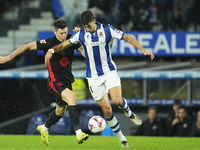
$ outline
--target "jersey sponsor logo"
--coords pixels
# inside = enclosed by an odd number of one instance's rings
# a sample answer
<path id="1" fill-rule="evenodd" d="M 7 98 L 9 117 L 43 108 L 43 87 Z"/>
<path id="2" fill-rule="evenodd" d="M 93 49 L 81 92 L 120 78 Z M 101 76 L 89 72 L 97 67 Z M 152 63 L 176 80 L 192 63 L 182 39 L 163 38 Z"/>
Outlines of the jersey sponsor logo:
<path id="1" fill-rule="evenodd" d="M 105 40 L 104 42 L 90 42 L 92 43 L 86 42 L 84 43 L 87 48 L 89 45 L 93 46 L 106 45 L 106 44 Z"/>
<path id="2" fill-rule="evenodd" d="M 60 61 L 60 65 L 64 67 L 69 63 L 67 62 L 69 62 L 67 57 L 63 57 Z"/>
<path id="3" fill-rule="evenodd" d="M 88 44 L 90 43 L 86 42 L 84 43 L 86 47 L 90 45 Z"/>
<path id="4" fill-rule="evenodd" d="M 106 45 L 106 44 L 105 40 L 104 42 L 91 42 L 90 45 L 93 46 Z"/>
<path id="5" fill-rule="evenodd" d="M 46 40 L 42 39 L 44 40 L 40 40 L 41 45 L 42 43 L 46 44 Z"/>

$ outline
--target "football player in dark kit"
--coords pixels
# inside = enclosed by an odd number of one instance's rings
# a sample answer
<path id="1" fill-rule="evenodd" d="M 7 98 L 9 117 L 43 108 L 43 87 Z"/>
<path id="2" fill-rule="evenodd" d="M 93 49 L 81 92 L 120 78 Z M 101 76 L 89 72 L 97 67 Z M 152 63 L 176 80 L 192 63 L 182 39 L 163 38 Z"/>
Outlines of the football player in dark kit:
<path id="1" fill-rule="evenodd" d="M 84 51 L 80 43 L 78 43 L 68 48 L 64 51 L 55 54 L 51 60 L 50 64 L 47 65 L 49 74 L 47 87 L 48 91 L 56 97 L 56 101 L 57 105 L 55 110 L 52 112 L 47 120 L 43 125 L 38 125 L 37 130 L 41 133 L 41 137 L 44 144 L 49 145 L 48 133 L 48 129 L 60 119 L 66 112 L 67 106 L 68 108 L 69 115 L 75 131 L 76 132 L 77 140 L 79 144 L 81 143 L 90 136 L 81 131 L 79 123 L 79 115 L 78 110 L 76 105 L 77 103 L 76 95 L 72 91 L 72 87 L 71 85 L 74 81 L 74 77 L 71 71 L 71 68 L 74 55 L 74 50 L 77 50 L 85 57 Z M 67 23 L 63 20 L 59 19 L 54 22 L 54 30 L 55 36 L 45 39 L 39 41 L 35 41 L 22 46 L 17 49 L 7 56 L 0 56 L 0 64 L 6 63 L 22 53 L 28 50 L 43 50 L 45 54 L 49 49 L 58 44 L 70 38 L 72 35 L 68 34 L 68 30 Z"/>

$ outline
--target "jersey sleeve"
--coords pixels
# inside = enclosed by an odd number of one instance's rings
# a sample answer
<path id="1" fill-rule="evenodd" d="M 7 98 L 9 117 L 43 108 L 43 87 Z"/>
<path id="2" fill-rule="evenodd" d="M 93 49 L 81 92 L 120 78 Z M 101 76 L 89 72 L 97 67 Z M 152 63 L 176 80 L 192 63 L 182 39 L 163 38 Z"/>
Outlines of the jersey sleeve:
<path id="1" fill-rule="evenodd" d="M 117 30 L 117 29 L 110 25 L 108 25 L 111 33 L 111 35 L 113 38 L 120 39 L 120 41 L 123 37 L 125 33 L 119 30 Z"/>
<path id="2" fill-rule="evenodd" d="M 77 44 L 79 41 L 79 36 L 80 32 L 78 32 L 74 34 L 69 40 L 70 43 L 73 44 Z"/>
<path id="3" fill-rule="evenodd" d="M 44 39 L 37 41 L 37 50 L 42 50 L 47 51 L 50 47 L 51 49 L 51 40 L 49 37 L 48 39 Z"/>

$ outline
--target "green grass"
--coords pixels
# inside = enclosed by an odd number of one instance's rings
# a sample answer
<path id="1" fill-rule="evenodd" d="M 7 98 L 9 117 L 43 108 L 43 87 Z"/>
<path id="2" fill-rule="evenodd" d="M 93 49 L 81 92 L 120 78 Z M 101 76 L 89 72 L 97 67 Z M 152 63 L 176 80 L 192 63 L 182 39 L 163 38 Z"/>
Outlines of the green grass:
<path id="1" fill-rule="evenodd" d="M 53 135 L 49 137 L 50 142 L 49 146 L 44 145 L 41 140 L 39 136 L 16 135 L 0 135 L 0 150 L 115 150 L 122 149 L 121 144 L 117 138 L 118 137 L 98 136 L 90 136 L 89 139 L 82 144 L 77 144 L 76 137 L 74 136 L 53 136 Z M 129 143 L 129 149 L 138 150 L 199 150 L 200 148 L 200 138 L 182 138 L 174 137 L 176 138 L 162 137 L 143 137 L 127 136 L 127 139 Z"/>

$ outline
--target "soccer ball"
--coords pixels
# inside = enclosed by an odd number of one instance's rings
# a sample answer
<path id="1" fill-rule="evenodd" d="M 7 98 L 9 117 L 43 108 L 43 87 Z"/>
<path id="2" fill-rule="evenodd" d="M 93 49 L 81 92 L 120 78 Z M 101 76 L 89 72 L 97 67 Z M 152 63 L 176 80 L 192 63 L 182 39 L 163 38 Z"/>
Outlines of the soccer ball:
<path id="1" fill-rule="evenodd" d="M 103 132 L 106 126 L 106 122 L 103 117 L 99 116 L 95 116 L 91 117 L 88 123 L 88 127 L 91 132 L 94 133 L 99 133 Z"/>

